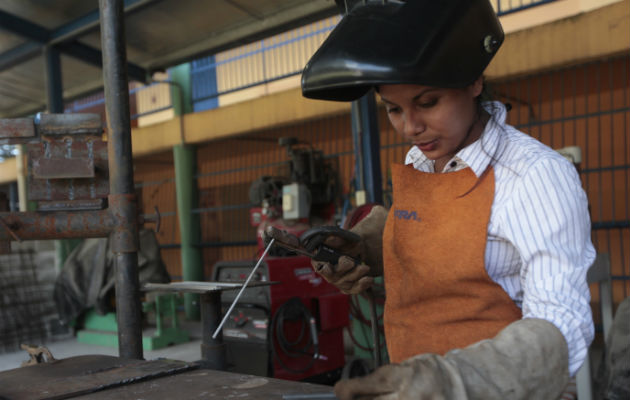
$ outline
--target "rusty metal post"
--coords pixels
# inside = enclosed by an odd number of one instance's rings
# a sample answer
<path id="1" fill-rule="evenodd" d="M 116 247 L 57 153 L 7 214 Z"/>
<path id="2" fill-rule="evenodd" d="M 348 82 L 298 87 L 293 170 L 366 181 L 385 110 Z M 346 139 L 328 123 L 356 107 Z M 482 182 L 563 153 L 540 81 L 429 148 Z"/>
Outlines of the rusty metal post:
<path id="1" fill-rule="evenodd" d="M 129 101 L 123 8 L 123 0 L 99 0 L 101 32 L 101 43 L 103 58 L 103 74 L 108 125 L 108 145 L 110 184 L 109 209 L 115 215 L 125 221 L 114 230 L 111 237 L 111 244 L 114 255 L 116 276 L 116 295 L 119 349 L 119 357 L 139 359 L 143 358 L 140 297 L 137 254 L 138 236 L 138 225 L 136 217 L 136 201 L 134 195 L 130 115 Z"/>

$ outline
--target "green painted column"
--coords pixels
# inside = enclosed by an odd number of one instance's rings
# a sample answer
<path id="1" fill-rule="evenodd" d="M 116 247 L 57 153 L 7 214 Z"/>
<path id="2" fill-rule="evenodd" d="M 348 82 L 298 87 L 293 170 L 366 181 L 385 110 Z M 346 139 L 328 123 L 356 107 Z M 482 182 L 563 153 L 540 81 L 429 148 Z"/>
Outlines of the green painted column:
<path id="1" fill-rule="evenodd" d="M 201 251 L 197 244 L 201 242 L 200 222 L 197 215 L 193 215 L 192 210 L 198 207 L 198 194 L 195 176 L 196 172 L 196 147 L 183 143 L 173 147 L 175 173 L 177 208 L 179 221 L 181 250 L 181 260 L 183 281 L 200 281 L 204 279 L 203 264 Z M 190 64 L 186 63 L 169 69 L 171 84 L 171 94 L 172 102 L 176 115 L 180 116 L 192 111 L 191 94 Z M 200 311 L 199 294 L 185 294 L 185 309 L 187 318 L 196 320 L 200 319 Z M 185 133 L 180 131 L 181 139 L 185 138 Z M 184 123 L 179 128 L 183 129 Z"/>
<path id="2" fill-rule="evenodd" d="M 180 243 L 182 272 L 184 281 L 200 281 L 204 279 L 202 257 L 200 249 L 197 245 L 201 240 L 199 219 L 197 215 L 193 215 L 192 210 L 197 207 L 198 200 L 195 175 L 196 167 L 195 147 L 187 145 L 175 145 L 173 149 L 175 173 L 177 208 L 180 231 Z M 199 294 L 185 294 L 186 318 L 198 320 L 200 316 L 199 307 Z"/>
<path id="3" fill-rule="evenodd" d="M 175 84 L 171 88 L 171 97 L 175 115 L 181 115 L 189 113 L 193 111 L 192 102 L 192 92 L 190 72 L 190 64 L 185 63 L 169 69 L 170 80 Z"/>

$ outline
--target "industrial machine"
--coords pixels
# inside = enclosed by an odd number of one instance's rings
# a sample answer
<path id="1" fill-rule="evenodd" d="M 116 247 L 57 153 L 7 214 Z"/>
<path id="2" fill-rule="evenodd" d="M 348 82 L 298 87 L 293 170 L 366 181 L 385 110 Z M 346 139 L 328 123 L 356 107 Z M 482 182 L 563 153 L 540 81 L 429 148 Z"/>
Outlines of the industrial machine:
<path id="1" fill-rule="evenodd" d="M 275 285 L 250 288 L 245 291 L 223 328 L 223 337 L 226 347 L 228 370 L 289 380 L 307 380 L 323 382 L 336 376 L 344 365 L 343 329 L 348 323 L 349 308 L 347 297 L 325 281 L 313 271 L 308 257 L 302 256 L 268 257 L 259 268 L 253 280 L 279 282 Z M 214 280 L 222 282 L 243 281 L 252 269 L 254 261 L 235 261 L 215 263 Z M 237 294 L 233 292 L 224 292 L 222 298 L 223 305 L 229 305 Z"/>
<path id="2" fill-rule="evenodd" d="M 274 281 L 275 285 L 247 289 L 231 314 L 223 329 L 223 336 L 227 349 L 228 370 L 290 380 L 304 380 L 317 382 L 336 381 L 345 363 L 343 339 L 343 328 L 348 325 L 349 307 L 348 298 L 314 272 L 308 257 L 297 255 L 280 247 L 273 247 L 252 281 Z M 299 236 L 314 225 L 333 224 L 339 191 L 339 187 L 334 160 L 325 158 L 322 152 L 291 138 L 280 138 L 279 144 L 286 147 L 289 158 L 287 175 L 278 177 L 264 176 L 253 182 L 250 188 L 250 200 L 259 206 L 250 211 L 252 225 L 256 226 L 259 249 L 263 250 L 262 233 L 269 225 Z M 215 263 L 212 279 L 221 282 L 243 282 L 254 266 L 256 260 L 229 261 Z M 221 300 L 225 309 L 235 299 L 236 293 L 224 292 Z"/>

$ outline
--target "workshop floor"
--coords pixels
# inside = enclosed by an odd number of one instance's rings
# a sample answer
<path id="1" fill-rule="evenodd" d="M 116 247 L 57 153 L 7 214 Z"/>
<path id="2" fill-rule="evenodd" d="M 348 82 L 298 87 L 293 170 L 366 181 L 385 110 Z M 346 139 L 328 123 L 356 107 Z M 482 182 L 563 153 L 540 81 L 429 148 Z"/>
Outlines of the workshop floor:
<path id="1" fill-rule="evenodd" d="M 167 358 L 191 362 L 201 359 L 201 354 L 200 323 L 188 322 L 184 324 L 186 329 L 191 337 L 191 341 L 189 342 L 151 351 L 144 351 L 144 358 L 147 360 L 152 360 L 160 358 Z M 81 343 L 77 341 L 76 337 L 70 337 L 42 344 L 47 347 L 55 358 L 59 359 L 82 355 L 109 355 L 118 356 L 118 349 L 113 347 L 101 346 Z M 7 370 L 20 367 L 21 363 L 29 359 L 29 357 L 26 351 L 21 350 L 14 352 L 0 354 L 0 371 Z M 42 343 L 31 343 L 39 345 Z"/>

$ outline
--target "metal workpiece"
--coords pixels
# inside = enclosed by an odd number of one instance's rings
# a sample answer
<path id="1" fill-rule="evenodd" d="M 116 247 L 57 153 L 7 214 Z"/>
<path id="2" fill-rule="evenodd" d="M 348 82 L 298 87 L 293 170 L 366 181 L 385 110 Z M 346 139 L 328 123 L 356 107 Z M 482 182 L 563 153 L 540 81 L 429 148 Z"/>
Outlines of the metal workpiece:
<path id="1" fill-rule="evenodd" d="M 102 355 L 85 355 L 57 360 L 50 363 L 40 363 L 23 368 L 19 368 L 0 372 L 0 397 L 15 400 L 54 399 L 64 399 L 88 396 L 101 392 L 106 393 L 110 390 L 120 387 L 128 392 L 131 384 L 146 381 L 156 382 L 161 378 L 175 375 L 197 369 L 195 364 L 181 361 L 169 360 L 140 361 Z"/>
<path id="2" fill-rule="evenodd" d="M 121 218 L 121 223 L 112 235 L 116 265 L 116 291 L 119 352 L 120 357 L 139 359 L 143 359 L 141 306 L 139 296 L 138 260 L 137 253 L 133 248 L 138 242 L 138 221 L 135 217 L 135 198 L 127 197 L 134 194 L 130 115 L 123 6 L 123 0 L 99 0 L 103 69 L 106 109 L 108 116 L 107 120 L 110 203 L 110 207 L 114 206 L 113 214 Z"/>
<path id="3" fill-rule="evenodd" d="M 43 135 L 101 135 L 103 132 L 103 124 L 100 115 L 91 113 L 63 114 L 54 114 L 38 113 L 34 121 L 38 134 Z"/>
<path id="4" fill-rule="evenodd" d="M 81 399 L 90 400 L 185 399 L 200 398 L 266 400 L 273 399 L 305 399 L 314 400 L 335 399 L 332 387 L 328 386 L 208 369 L 199 369 L 196 363 L 162 359 L 150 361 L 129 360 L 116 357 L 100 355 L 86 355 L 57 360 L 53 363 L 36 365 L 0 372 L 0 395 L 13 400 L 54 399 Z"/>
<path id="5" fill-rule="evenodd" d="M 0 144 L 21 144 L 35 142 L 39 142 L 44 135 L 83 135 L 100 136 L 103 132 L 103 126 L 100 115 L 87 113 L 83 114 L 57 114 L 39 113 L 33 118 L 14 118 L 0 119 Z"/>
<path id="6" fill-rule="evenodd" d="M 40 114 L 32 118 L 0 119 L 0 143 L 25 144 L 29 171 L 27 185 L 28 200 L 37 202 L 37 209 L 50 211 L 59 210 L 91 210 L 104 208 L 104 201 L 109 193 L 109 171 L 107 149 L 107 144 L 103 139 L 103 130 L 100 114 Z"/>
<path id="7" fill-rule="evenodd" d="M 11 119 L 0 119 L 0 144 L 15 144 L 24 143 L 25 139 L 30 140 L 36 136 L 36 132 L 34 122 L 32 118 L 13 118 Z"/>

